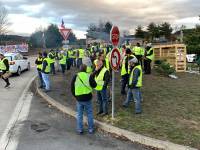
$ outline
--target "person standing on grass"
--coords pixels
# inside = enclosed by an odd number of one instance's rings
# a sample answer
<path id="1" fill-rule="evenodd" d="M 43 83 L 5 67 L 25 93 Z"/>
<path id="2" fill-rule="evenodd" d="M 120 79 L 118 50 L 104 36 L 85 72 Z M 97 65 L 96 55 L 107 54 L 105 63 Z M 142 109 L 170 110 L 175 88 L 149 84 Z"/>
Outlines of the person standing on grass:
<path id="1" fill-rule="evenodd" d="M 59 56 L 59 63 L 61 67 L 62 73 L 63 74 L 65 74 L 66 66 L 67 57 L 64 51 L 62 51 L 58 54 Z"/>
<path id="2" fill-rule="evenodd" d="M 45 86 L 45 91 L 43 92 L 49 92 L 50 90 L 50 77 L 49 76 L 51 68 L 50 66 L 51 62 L 51 60 L 47 57 L 47 53 L 45 52 L 44 51 L 43 56 L 44 60 L 43 58 L 42 69 L 42 78 L 44 82 Z"/>
<path id="3" fill-rule="evenodd" d="M 110 76 L 109 72 L 105 66 L 104 65 L 102 60 L 101 59 L 97 61 L 97 65 L 95 70 L 94 72 L 95 76 L 95 80 L 97 84 L 96 88 L 95 88 L 97 92 L 98 111 L 97 115 L 101 115 L 100 114 L 103 116 L 108 115 L 108 101 L 107 88 L 110 80 Z"/>
<path id="4" fill-rule="evenodd" d="M 124 107 L 128 107 L 129 104 L 132 99 L 134 98 L 135 102 L 135 113 L 138 114 L 142 113 L 141 104 L 141 99 L 142 99 L 141 95 L 142 79 L 143 74 L 142 72 L 142 68 L 140 64 L 137 59 L 137 58 L 133 57 L 135 58 L 132 58 L 129 62 L 131 73 L 130 72 L 129 83 L 129 87 L 126 100 L 124 101 L 123 105 Z"/>
<path id="5" fill-rule="evenodd" d="M 97 85 L 95 79 L 94 80 L 95 76 L 93 74 L 89 75 L 86 71 L 87 70 L 87 66 L 84 64 L 83 63 L 80 67 L 80 71 L 73 77 L 71 84 L 71 91 L 74 97 L 76 98 L 77 102 L 76 106 L 77 108 L 77 131 L 79 134 L 83 134 L 83 114 L 84 110 L 86 110 L 88 121 L 88 131 L 91 135 L 94 131 L 94 122 L 93 117 L 92 98 L 92 91 Z"/>
<path id="6" fill-rule="evenodd" d="M 10 84 L 8 76 L 7 78 L 5 78 L 2 76 L 7 73 L 8 71 L 9 73 L 9 62 L 7 58 L 2 54 L 0 54 L 0 70 L 2 78 L 6 83 L 5 88 L 7 88 L 11 85 Z"/>

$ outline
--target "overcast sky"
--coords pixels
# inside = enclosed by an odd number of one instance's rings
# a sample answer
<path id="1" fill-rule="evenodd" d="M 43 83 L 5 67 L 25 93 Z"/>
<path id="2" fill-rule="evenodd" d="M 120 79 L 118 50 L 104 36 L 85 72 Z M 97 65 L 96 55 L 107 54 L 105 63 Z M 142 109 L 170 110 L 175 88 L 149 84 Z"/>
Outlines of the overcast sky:
<path id="1" fill-rule="evenodd" d="M 33 32 L 40 27 L 47 27 L 51 23 L 55 23 L 60 25 L 62 18 L 64 21 L 66 27 L 71 28 L 78 38 L 84 38 L 85 32 L 89 23 L 98 23 L 99 20 L 109 20 L 115 24 L 118 25 L 121 30 L 127 29 L 133 31 L 137 25 L 141 25 L 146 26 L 149 22 L 153 22 L 160 23 L 165 21 L 169 22 L 174 26 L 178 25 L 179 27 L 183 24 L 189 28 L 199 23 L 200 24 L 198 15 L 200 15 L 200 0 L 0 0 L 0 4 L 5 6 L 9 13 L 8 17 L 11 24 L 10 30 L 15 34 L 25 35 L 29 35 Z"/>

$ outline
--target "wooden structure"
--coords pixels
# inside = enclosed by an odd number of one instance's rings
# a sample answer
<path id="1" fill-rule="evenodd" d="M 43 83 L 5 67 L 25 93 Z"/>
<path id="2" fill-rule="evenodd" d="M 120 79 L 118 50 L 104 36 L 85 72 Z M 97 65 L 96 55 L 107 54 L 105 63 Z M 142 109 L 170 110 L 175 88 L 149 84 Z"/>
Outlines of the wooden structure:
<path id="1" fill-rule="evenodd" d="M 155 60 L 166 60 L 169 64 L 175 68 L 176 72 L 185 72 L 186 70 L 186 45 L 182 44 L 171 44 L 167 45 L 156 45 L 154 46 Z"/>

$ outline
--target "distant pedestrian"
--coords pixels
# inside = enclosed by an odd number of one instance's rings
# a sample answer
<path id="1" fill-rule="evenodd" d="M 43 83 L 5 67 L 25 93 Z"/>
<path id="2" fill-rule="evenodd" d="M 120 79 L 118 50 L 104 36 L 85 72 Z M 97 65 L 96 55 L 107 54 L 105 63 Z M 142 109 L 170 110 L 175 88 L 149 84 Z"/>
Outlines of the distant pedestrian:
<path id="1" fill-rule="evenodd" d="M 77 131 L 79 134 L 83 134 L 83 114 L 84 110 L 86 110 L 88 121 L 88 131 L 91 135 L 94 131 L 94 122 L 93 117 L 92 98 L 92 88 L 95 88 L 97 84 L 96 83 L 94 77 L 94 75 L 90 75 L 87 73 L 86 72 L 87 66 L 83 64 L 83 65 L 80 66 L 80 72 L 75 75 L 72 80 L 71 85 L 71 91 L 74 97 L 76 98 L 77 102 Z"/>
<path id="2" fill-rule="evenodd" d="M 6 82 L 5 88 L 8 88 L 10 85 L 9 79 L 9 75 L 6 74 L 9 74 L 9 62 L 7 58 L 2 54 L 0 54 L 0 71 L 2 79 Z"/>
<path id="3" fill-rule="evenodd" d="M 36 66 L 37 64 L 37 68 L 39 80 L 40 86 L 38 87 L 43 88 L 44 88 L 44 82 L 42 78 L 42 71 L 41 73 L 42 69 L 43 60 L 42 53 L 40 52 L 38 53 L 38 57 L 35 61 Z"/>
<path id="4" fill-rule="evenodd" d="M 50 64 L 50 70 L 51 74 L 55 74 L 55 59 L 56 57 L 53 49 L 49 52 L 48 56 Z"/>
<path id="5" fill-rule="evenodd" d="M 50 77 L 49 76 L 51 67 L 50 69 L 50 66 L 51 62 L 49 58 L 47 57 L 47 53 L 45 52 L 44 51 L 43 56 L 44 60 L 43 58 L 42 71 L 42 78 L 44 82 L 45 86 L 45 92 L 49 92 L 50 90 Z"/>
<path id="6" fill-rule="evenodd" d="M 129 83 L 129 87 L 126 100 L 124 101 L 123 105 L 124 107 L 128 107 L 129 104 L 132 99 L 134 98 L 135 102 L 135 113 L 138 114 L 142 113 L 141 104 L 142 95 L 141 97 L 142 78 L 143 74 L 142 72 L 142 68 L 138 60 L 134 57 L 135 58 L 132 58 L 129 62 L 131 73 L 130 72 Z"/>
<path id="7" fill-rule="evenodd" d="M 144 70 L 145 74 L 151 74 L 151 63 L 154 59 L 154 49 L 152 48 L 151 43 L 148 43 L 146 47 L 146 49 L 144 61 Z"/>
<path id="8" fill-rule="evenodd" d="M 66 66 L 67 57 L 64 51 L 60 51 L 62 52 L 58 54 L 59 56 L 59 62 L 62 72 L 62 74 L 65 74 Z"/>

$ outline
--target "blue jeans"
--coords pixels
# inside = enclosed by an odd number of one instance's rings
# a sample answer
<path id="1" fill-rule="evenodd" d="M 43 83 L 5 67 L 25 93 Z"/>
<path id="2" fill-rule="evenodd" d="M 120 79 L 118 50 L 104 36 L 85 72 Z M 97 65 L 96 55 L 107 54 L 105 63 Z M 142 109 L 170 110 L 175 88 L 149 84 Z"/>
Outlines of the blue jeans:
<path id="1" fill-rule="evenodd" d="M 43 80 L 41 71 L 38 70 L 38 74 L 40 87 L 44 87 L 44 81 Z"/>
<path id="2" fill-rule="evenodd" d="M 140 88 L 136 88 L 132 89 L 129 88 L 128 90 L 127 97 L 123 104 L 124 106 L 128 106 L 131 100 L 134 98 L 135 102 L 136 100 L 135 105 L 135 113 L 141 113 L 142 111 L 141 105 L 141 101 L 142 95 L 141 97 L 141 92 Z"/>
<path id="3" fill-rule="evenodd" d="M 83 115 L 84 109 L 86 110 L 88 121 L 88 129 L 91 133 L 94 129 L 94 125 L 93 114 L 92 102 L 90 101 L 92 100 L 83 102 L 77 101 L 77 105 L 76 103 L 77 109 L 77 130 L 78 132 L 82 132 L 83 130 Z"/>
<path id="4" fill-rule="evenodd" d="M 45 86 L 46 91 L 47 90 L 50 90 L 50 81 L 49 74 L 42 73 L 42 78 L 44 82 Z"/>
<path id="5" fill-rule="evenodd" d="M 97 91 L 97 98 L 99 109 L 98 110 L 99 112 L 108 113 L 108 102 L 107 89 L 104 89 L 100 91 Z"/>

